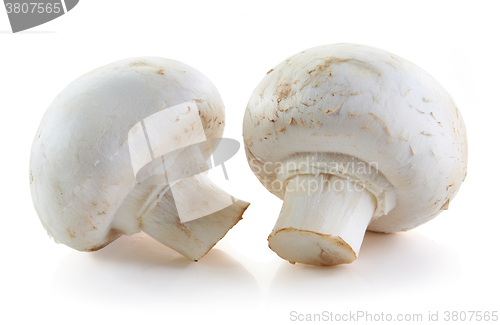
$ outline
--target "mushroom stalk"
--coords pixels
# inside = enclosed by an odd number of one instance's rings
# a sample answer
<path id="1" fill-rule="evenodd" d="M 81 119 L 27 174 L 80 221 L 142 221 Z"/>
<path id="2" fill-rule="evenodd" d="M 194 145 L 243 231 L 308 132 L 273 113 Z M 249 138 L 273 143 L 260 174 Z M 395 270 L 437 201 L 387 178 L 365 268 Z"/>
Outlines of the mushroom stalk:
<path id="1" fill-rule="evenodd" d="M 297 262 L 316 265 L 333 265 L 352 262 L 357 258 L 366 229 L 372 218 L 376 207 L 376 199 L 371 193 L 351 181 L 327 174 L 317 175 L 297 175 L 287 181 L 284 202 L 279 218 L 268 240 L 270 248 L 283 258 L 293 263 Z"/>
<path id="2" fill-rule="evenodd" d="M 242 219 L 242 215 L 249 205 L 247 202 L 230 197 L 229 205 L 227 201 L 228 194 L 218 187 L 204 174 L 199 174 L 179 181 L 165 194 L 144 218 L 141 223 L 143 231 L 161 243 L 173 249 L 193 261 L 197 261 L 202 257 L 237 223 Z M 182 222 L 179 217 L 181 209 L 194 214 L 198 214 L 202 211 L 216 211 L 208 215 L 186 222 Z M 224 208 L 217 210 L 217 206 Z"/>
<path id="3" fill-rule="evenodd" d="M 142 231 L 146 233 L 161 243 L 173 249 L 193 261 L 197 261 L 207 253 L 232 227 L 242 219 L 242 215 L 249 205 L 249 203 L 230 196 L 210 180 L 205 173 L 201 173 L 175 182 L 172 186 L 166 185 L 153 185 L 145 183 L 137 184 L 118 211 L 117 216 L 111 225 L 112 233 L 130 235 Z M 181 216 L 186 214 L 196 218 L 190 220 L 182 220 Z"/>

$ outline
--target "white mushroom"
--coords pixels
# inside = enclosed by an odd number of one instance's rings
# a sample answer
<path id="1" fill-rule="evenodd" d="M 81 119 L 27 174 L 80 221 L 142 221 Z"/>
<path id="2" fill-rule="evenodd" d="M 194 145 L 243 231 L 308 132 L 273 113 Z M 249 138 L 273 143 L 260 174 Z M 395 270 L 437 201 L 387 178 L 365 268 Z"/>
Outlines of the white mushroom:
<path id="1" fill-rule="evenodd" d="M 409 230 L 430 220 L 446 209 L 458 190 L 466 175 L 467 149 L 465 126 L 454 101 L 438 82 L 423 70 L 405 59 L 376 48 L 350 44 L 336 44 L 313 48 L 294 55 L 270 70 L 252 94 L 244 118 L 243 133 L 248 161 L 253 171 L 266 188 L 284 201 L 280 216 L 268 240 L 271 249 L 287 261 L 319 265 L 330 265 L 353 262 L 357 257 L 366 229 L 378 232 L 395 232 Z"/>
<path id="2" fill-rule="evenodd" d="M 48 232 L 56 241 L 82 251 L 95 251 L 105 246 L 123 234 L 128 235 L 143 231 L 192 260 L 197 260 L 206 254 L 241 218 L 249 204 L 231 197 L 211 182 L 203 172 L 211 152 L 210 141 L 222 137 L 224 125 L 224 106 L 216 87 L 200 72 L 180 62 L 161 58 L 135 58 L 121 61 L 96 69 L 75 80 L 59 94 L 50 106 L 43 119 L 33 142 L 30 165 L 30 183 L 33 202 L 42 223 Z"/>

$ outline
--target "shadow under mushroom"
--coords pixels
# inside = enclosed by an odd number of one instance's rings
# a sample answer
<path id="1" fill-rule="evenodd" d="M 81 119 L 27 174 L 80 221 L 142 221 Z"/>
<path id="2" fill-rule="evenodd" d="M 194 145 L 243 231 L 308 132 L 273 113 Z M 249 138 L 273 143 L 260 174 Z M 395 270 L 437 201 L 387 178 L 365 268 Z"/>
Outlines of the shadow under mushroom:
<path id="1" fill-rule="evenodd" d="M 461 271 L 457 253 L 452 249 L 440 243 L 435 242 L 415 231 L 405 233 L 387 234 L 368 232 L 365 237 L 359 259 L 354 264 L 325 267 L 318 267 L 301 264 L 292 265 L 284 261 L 278 271 L 271 285 L 267 303 L 287 306 L 292 302 L 315 303 L 327 302 L 330 304 L 341 303 L 355 299 L 375 297 L 379 298 L 385 294 L 391 295 L 401 293 L 408 294 L 415 291 L 434 290 L 447 286 L 457 281 L 460 275 Z"/>
<path id="2" fill-rule="evenodd" d="M 225 253 L 217 249 L 212 250 L 201 262 L 194 263 L 142 233 L 129 236 L 123 236 L 103 249 L 92 253 L 72 252 L 60 262 L 52 280 L 52 291 L 58 296 L 79 299 L 82 303 L 97 304 L 108 303 L 122 306 L 149 303 L 167 306 L 199 306 L 208 307 L 222 302 L 226 305 L 256 305 L 260 296 L 259 288 L 255 279 L 243 266 Z"/>

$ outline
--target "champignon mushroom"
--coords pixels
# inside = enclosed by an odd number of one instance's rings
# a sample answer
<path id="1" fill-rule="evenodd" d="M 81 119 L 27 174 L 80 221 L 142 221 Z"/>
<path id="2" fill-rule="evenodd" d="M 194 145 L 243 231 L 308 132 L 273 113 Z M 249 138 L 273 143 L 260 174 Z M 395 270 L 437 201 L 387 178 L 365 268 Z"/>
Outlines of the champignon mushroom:
<path id="1" fill-rule="evenodd" d="M 332 265 L 351 262 L 356 259 L 366 230 L 389 233 L 409 230 L 430 220 L 446 209 L 458 190 L 466 175 L 467 155 L 467 142 L 464 122 L 452 98 L 438 82 L 426 72 L 405 59 L 380 49 L 352 44 L 335 44 L 308 49 L 289 58 L 270 70 L 251 95 L 244 118 L 243 131 L 246 153 L 251 169 L 266 188 L 284 201 L 279 218 L 268 240 L 271 249 L 287 261 L 318 265 Z"/>
<path id="2" fill-rule="evenodd" d="M 194 261 L 205 255 L 241 218 L 249 203 L 235 199 L 212 183 L 204 172 L 209 168 L 202 168 L 213 149 L 209 142 L 222 136 L 224 125 L 224 106 L 216 87 L 200 72 L 180 62 L 161 58 L 148 57 L 129 59 L 110 64 L 92 71 L 75 80 L 61 92 L 51 104 L 42 121 L 33 142 L 30 165 L 30 187 L 35 208 L 45 229 L 56 241 L 81 251 L 95 251 L 105 246 L 123 234 L 129 235 L 142 231 Z"/>

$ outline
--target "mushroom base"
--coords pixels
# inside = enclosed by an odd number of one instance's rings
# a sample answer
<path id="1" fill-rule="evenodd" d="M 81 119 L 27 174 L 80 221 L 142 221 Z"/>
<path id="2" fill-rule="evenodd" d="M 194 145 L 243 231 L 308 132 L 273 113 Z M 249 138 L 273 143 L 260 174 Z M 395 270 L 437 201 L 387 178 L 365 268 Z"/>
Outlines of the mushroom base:
<path id="1" fill-rule="evenodd" d="M 297 262 L 315 265 L 333 265 L 351 263 L 357 258 L 366 229 L 373 216 L 376 206 L 376 199 L 371 193 L 362 188 L 358 188 L 350 181 L 326 174 L 317 175 L 299 175 L 292 178 L 287 183 L 284 203 L 278 220 L 273 231 L 268 239 L 270 248 L 283 258 L 293 263 Z"/>
<path id="2" fill-rule="evenodd" d="M 217 242 L 225 236 L 228 231 L 242 219 L 242 215 L 249 205 L 247 202 L 240 200 L 221 210 L 199 219 L 183 223 L 179 220 L 178 216 L 172 217 L 170 203 L 163 199 L 156 208 L 151 211 L 147 218 L 143 223 L 143 231 L 159 242 L 175 250 L 189 259 L 196 262 L 208 253 Z"/>
<path id="3" fill-rule="evenodd" d="M 349 263 L 353 262 L 358 257 L 352 249 L 340 236 L 331 236 L 310 231 L 291 228 L 284 228 L 269 237 L 269 246 L 282 258 L 289 261 L 293 264 L 297 262 L 312 265 L 325 266 Z"/>

